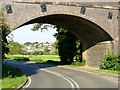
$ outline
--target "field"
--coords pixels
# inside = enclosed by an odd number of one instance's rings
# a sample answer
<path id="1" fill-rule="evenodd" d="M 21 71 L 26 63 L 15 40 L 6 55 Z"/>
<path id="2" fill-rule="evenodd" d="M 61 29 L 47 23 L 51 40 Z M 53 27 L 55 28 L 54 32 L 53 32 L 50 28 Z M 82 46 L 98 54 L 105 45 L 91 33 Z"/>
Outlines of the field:
<path id="1" fill-rule="evenodd" d="M 58 61 L 59 63 L 60 59 L 58 55 L 6 55 L 6 58 L 9 60 L 15 60 L 23 58 L 25 58 L 29 59 L 29 61 L 42 62 L 47 62 L 48 60 L 57 61 Z M 24 61 L 24 60 L 23 59 L 23 61 Z"/>

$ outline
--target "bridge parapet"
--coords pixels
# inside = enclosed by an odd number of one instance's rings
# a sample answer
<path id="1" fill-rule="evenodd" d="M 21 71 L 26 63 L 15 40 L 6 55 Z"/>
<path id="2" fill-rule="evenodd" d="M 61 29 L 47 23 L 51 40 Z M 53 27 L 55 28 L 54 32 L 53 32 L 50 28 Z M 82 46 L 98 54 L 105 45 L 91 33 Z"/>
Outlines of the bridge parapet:
<path id="1" fill-rule="evenodd" d="M 4 0 L 1 2 L 7 2 L 18 3 L 22 3 L 35 4 L 39 4 L 44 3 L 54 5 L 59 5 L 74 6 L 78 6 L 79 7 L 84 6 L 90 8 L 96 8 L 111 9 L 119 9 L 119 1 L 115 0 L 114 0 L 110 2 L 107 2 L 103 1 L 105 2 L 100 2 L 100 0 L 92 0 L 94 1 L 89 0 L 85 1 L 79 0 Z"/>

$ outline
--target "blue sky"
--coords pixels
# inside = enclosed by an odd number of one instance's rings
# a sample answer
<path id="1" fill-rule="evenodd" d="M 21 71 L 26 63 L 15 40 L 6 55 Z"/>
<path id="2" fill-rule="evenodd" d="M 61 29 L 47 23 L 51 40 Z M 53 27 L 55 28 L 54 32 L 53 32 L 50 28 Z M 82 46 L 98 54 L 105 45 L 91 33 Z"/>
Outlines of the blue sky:
<path id="1" fill-rule="evenodd" d="M 53 35 L 56 33 L 56 30 L 51 28 L 48 28 L 48 30 L 44 30 L 42 33 L 41 30 L 36 31 L 32 31 L 31 29 L 33 26 L 33 24 L 29 25 L 27 25 L 19 28 L 11 32 L 13 35 L 12 39 L 17 42 L 21 43 L 22 44 L 26 42 L 55 42 L 56 39 L 55 38 Z M 11 36 L 10 34 L 9 36 Z"/>

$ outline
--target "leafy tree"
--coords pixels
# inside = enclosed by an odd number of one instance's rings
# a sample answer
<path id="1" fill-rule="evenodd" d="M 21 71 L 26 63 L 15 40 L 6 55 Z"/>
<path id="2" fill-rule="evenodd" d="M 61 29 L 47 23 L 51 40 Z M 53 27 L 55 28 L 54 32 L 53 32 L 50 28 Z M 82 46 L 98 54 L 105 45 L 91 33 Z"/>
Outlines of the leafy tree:
<path id="1" fill-rule="evenodd" d="M 101 69 L 112 70 L 118 70 L 119 72 L 120 68 L 120 55 L 116 55 L 109 53 L 107 54 L 102 58 L 100 67 Z"/>
<path id="2" fill-rule="evenodd" d="M 76 45 L 77 49 L 76 53 L 75 60 L 82 63 L 82 44 L 78 38 L 76 38 Z"/>
<path id="3" fill-rule="evenodd" d="M 47 46 L 45 47 L 44 48 L 44 54 L 48 55 L 49 53 L 50 55 L 50 52 Z"/>
<path id="4" fill-rule="evenodd" d="M 76 37 L 70 32 L 69 31 L 62 28 L 58 27 L 57 31 L 58 31 L 55 35 L 56 39 L 57 37 L 58 45 L 58 53 L 62 62 L 66 64 L 71 64 L 73 61 L 74 57 L 76 54 L 77 49 L 76 46 Z"/>
<path id="5" fill-rule="evenodd" d="M 57 26 L 53 25 L 44 25 L 44 27 L 41 26 L 44 24 L 35 24 L 32 30 L 36 31 L 37 30 L 42 27 L 41 31 L 43 29 L 47 29 L 47 27 L 57 28 L 55 29 L 57 29 L 57 33 L 53 36 L 55 36 L 57 40 L 55 43 L 55 47 L 58 48 L 58 53 L 62 62 L 65 63 L 69 64 L 73 62 L 74 57 L 76 56 L 76 60 L 82 62 L 82 57 L 80 53 L 83 51 L 79 49 L 81 49 L 81 45 L 77 37 L 76 37 L 69 31 Z"/>
<path id="6" fill-rule="evenodd" d="M 10 32 L 10 29 L 6 23 L 5 18 L 3 13 L 3 9 L 1 7 L 0 9 L 0 36 L 2 37 L 0 42 L 2 43 L 2 51 L 1 49 L 2 53 L 2 58 L 5 58 L 4 54 L 7 53 L 8 53 L 9 49 L 6 47 L 8 43 L 6 37 Z"/>
<path id="7" fill-rule="evenodd" d="M 22 46 L 18 43 L 13 41 L 10 41 L 8 45 L 9 50 L 9 54 L 13 55 L 16 54 L 21 54 L 22 50 Z"/>
<path id="8" fill-rule="evenodd" d="M 51 24 L 49 24 L 37 23 L 38 24 L 34 24 L 33 28 L 30 30 L 37 31 L 38 31 L 40 28 L 42 33 L 43 30 L 47 30 L 49 28 L 47 27 L 56 28 L 56 26 Z"/>
<path id="9" fill-rule="evenodd" d="M 37 44 L 36 43 L 35 48 L 39 48 L 39 44 Z"/>

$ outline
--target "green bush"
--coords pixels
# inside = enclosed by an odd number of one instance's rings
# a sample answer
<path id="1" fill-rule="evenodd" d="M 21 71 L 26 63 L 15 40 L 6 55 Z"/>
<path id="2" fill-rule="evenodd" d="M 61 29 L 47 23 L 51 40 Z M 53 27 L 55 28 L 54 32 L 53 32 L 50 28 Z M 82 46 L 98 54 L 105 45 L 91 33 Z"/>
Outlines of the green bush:
<path id="1" fill-rule="evenodd" d="M 78 66 L 84 66 L 86 64 L 86 60 L 83 59 L 82 63 L 78 61 L 74 61 L 71 65 Z"/>
<path id="2" fill-rule="evenodd" d="M 100 66 L 100 69 L 115 70 L 116 70 L 120 69 L 120 55 L 118 56 L 119 55 L 108 54 L 106 55 L 102 58 L 102 62 Z"/>
<path id="3" fill-rule="evenodd" d="M 50 60 L 46 61 L 46 64 L 58 65 L 63 64 L 59 61 Z"/>
<path id="4" fill-rule="evenodd" d="M 2 67 L 2 78 L 10 77 L 13 78 L 14 77 L 23 75 L 23 74 L 20 70 L 20 69 L 12 67 L 11 66 L 7 64 L 3 64 Z"/>

